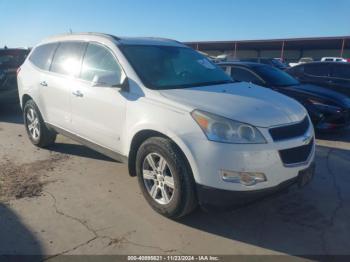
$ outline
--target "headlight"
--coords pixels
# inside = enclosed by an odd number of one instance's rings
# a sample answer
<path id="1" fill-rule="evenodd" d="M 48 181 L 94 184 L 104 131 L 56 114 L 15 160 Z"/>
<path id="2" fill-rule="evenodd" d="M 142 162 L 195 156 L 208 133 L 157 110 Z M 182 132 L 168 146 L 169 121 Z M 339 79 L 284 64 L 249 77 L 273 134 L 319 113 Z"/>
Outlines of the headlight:
<path id="1" fill-rule="evenodd" d="M 224 117 L 218 116 L 214 114 L 198 110 L 194 110 L 191 114 L 193 118 L 201 128 L 209 140 L 218 142 L 243 144 L 247 143 L 256 144 L 266 143 L 265 139 L 258 129 L 250 125 L 236 121 L 228 119 Z"/>
<path id="2" fill-rule="evenodd" d="M 308 99 L 309 102 L 315 106 L 319 108 L 324 110 L 341 111 L 341 108 L 337 106 L 330 103 L 325 102 L 313 99 Z"/>

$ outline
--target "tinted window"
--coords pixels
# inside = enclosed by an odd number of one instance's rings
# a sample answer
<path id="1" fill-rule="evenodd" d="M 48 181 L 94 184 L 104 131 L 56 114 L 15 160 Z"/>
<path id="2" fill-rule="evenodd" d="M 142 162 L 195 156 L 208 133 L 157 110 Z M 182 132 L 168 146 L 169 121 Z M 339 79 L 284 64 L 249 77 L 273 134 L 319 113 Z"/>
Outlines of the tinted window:
<path id="1" fill-rule="evenodd" d="M 337 65 L 332 68 L 333 73 L 332 74 L 333 77 L 342 78 L 350 80 L 350 65 L 346 64 L 342 65 Z"/>
<path id="2" fill-rule="evenodd" d="M 121 69 L 119 65 L 111 53 L 105 48 L 99 45 L 93 44 L 89 44 L 86 51 L 83 62 L 81 74 L 81 78 L 88 81 L 93 81 L 95 77 L 108 74 L 115 74 L 120 83 L 121 75 Z"/>
<path id="3" fill-rule="evenodd" d="M 286 72 L 294 76 L 299 76 L 303 74 L 304 72 L 304 65 L 297 65 L 299 66 L 295 66 L 287 70 Z"/>
<path id="4" fill-rule="evenodd" d="M 152 89 L 159 89 L 182 88 L 198 86 L 221 84 L 232 82 L 232 79 L 225 72 L 202 55 L 195 51 L 189 48 L 173 46 L 130 45 L 120 47 L 138 75 L 146 86 Z"/>
<path id="5" fill-rule="evenodd" d="M 64 42 L 59 44 L 53 59 L 50 71 L 71 76 L 76 76 L 80 73 L 81 61 L 85 45 L 84 43 L 76 42 Z"/>
<path id="6" fill-rule="evenodd" d="M 56 43 L 52 43 L 48 44 L 42 45 L 36 48 L 35 49 L 31 55 L 29 59 L 32 63 L 41 69 L 45 70 L 49 70 L 52 60 L 52 57 L 56 48 L 58 44 Z"/>
<path id="7" fill-rule="evenodd" d="M 329 76 L 329 67 L 327 62 L 327 64 L 323 64 L 319 63 L 321 64 L 311 64 L 305 65 L 305 67 L 304 69 L 305 73 L 316 76 Z"/>
<path id="8" fill-rule="evenodd" d="M 262 84 L 260 79 L 253 74 L 253 73 L 246 69 L 239 67 L 232 67 L 231 70 L 231 75 L 233 79 L 239 81 L 250 82 L 258 84 Z"/>
<path id="9" fill-rule="evenodd" d="M 292 77 L 292 76 L 281 70 L 271 66 L 254 66 L 254 71 L 270 85 L 275 86 L 280 86 L 278 87 L 287 86 L 298 85 L 299 83 L 296 79 Z"/>

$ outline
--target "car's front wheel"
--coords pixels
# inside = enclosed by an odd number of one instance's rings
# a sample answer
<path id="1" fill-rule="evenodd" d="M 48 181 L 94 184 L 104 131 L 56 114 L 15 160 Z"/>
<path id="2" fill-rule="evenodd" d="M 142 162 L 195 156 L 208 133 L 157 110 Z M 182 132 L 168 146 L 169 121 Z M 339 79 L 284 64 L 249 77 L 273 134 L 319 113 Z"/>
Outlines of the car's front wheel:
<path id="1" fill-rule="evenodd" d="M 33 144 L 39 147 L 46 147 L 54 143 L 57 134 L 53 131 L 48 129 L 43 119 L 37 106 L 33 100 L 28 100 L 25 104 L 23 110 L 24 122 L 27 133 L 29 138 Z"/>
<path id="2" fill-rule="evenodd" d="M 140 147 L 137 153 L 136 162 L 136 167 L 139 184 L 144 196 L 153 209 L 164 216 L 172 218 L 179 218 L 189 213 L 194 210 L 197 204 L 192 173 L 183 155 L 175 144 L 169 139 L 161 137 L 153 137 L 146 140 Z"/>

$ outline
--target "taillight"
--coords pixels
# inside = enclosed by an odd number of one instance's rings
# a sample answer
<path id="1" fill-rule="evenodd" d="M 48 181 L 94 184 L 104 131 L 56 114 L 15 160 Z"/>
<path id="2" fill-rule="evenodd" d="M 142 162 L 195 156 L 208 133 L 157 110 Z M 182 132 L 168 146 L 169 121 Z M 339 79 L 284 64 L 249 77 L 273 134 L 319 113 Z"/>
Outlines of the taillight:
<path id="1" fill-rule="evenodd" d="M 17 72 L 16 70 L 17 77 L 21 69 L 21 67 L 18 67 Z"/>

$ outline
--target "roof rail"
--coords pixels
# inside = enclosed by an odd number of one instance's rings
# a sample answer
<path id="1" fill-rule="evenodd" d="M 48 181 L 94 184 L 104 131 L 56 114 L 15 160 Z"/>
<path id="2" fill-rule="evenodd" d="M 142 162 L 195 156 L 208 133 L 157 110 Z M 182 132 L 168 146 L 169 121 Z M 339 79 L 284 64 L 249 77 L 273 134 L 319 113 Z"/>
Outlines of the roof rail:
<path id="1" fill-rule="evenodd" d="M 161 40 L 164 40 L 173 42 L 181 44 L 184 44 L 179 41 L 173 39 L 161 37 L 147 37 L 149 38 Z"/>
<path id="2" fill-rule="evenodd" d="M 102 33 L 96 32 L 75 32 L 71 33 L 68 33 L 60 34 L 49 37 L 49 38 L 54 37 L 64 36 L 75 35 L 89 35 L 102 36 L 110 38 L 116 41 L 119 41 L 120 39 L 119 37 L 109 34 Z"/>
<path id="3" fill-rule="evenodd" d="M 121 40 L 120 39 L 119 37 L 109 34 L 96 32 L 84 32 L 80 33 L 71 33 L 74 34 L 78 34 L 85 35 L 83 34 L 90 35 L 101 36 L 105 36 L 113 39 L 117 41 Z"/>

